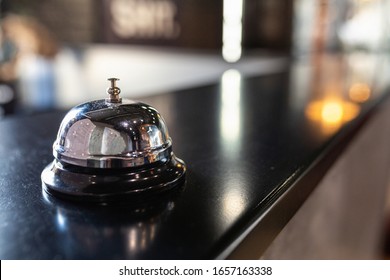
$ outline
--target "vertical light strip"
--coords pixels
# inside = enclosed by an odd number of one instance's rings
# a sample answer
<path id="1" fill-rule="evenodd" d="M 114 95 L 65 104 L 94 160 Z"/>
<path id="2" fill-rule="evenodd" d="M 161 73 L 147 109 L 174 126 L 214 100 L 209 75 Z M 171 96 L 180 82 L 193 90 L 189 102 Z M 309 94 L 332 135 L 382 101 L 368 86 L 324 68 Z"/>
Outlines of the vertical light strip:
<path id="1" fill-rule="evenodd" d="M 234 163 L 236 164 L 242 160 L 240 153 L 243 139 L 242 140 L 241 115 L 241 82 L 242 78 L 240 72 L 234 69 L 231 69 L 224 72 L 221 79 L 221 109 L 220 124 L 221 146 L 225 158 L 228 162 L 229 168 L 231 172 L 222 178 L 223 184 L 224 186 L 221 195 L 221 208 L 224 219 L 224 227 L 230 222 L 237 218 L 246 206 L 245 202 L 248 199 L 244 188 L 241 188 L 245 182 L 245 178 L 234 172 L 235 168 L 231 168 L 229 164 Z"/>
<path id="2" fill-rule="evenodd" d="M 228 62 L 234 63 L 240 59 L 242 52 L 242 24 L 243 4 L 243 0 L 223 0 L 223 39 L 222 54 L 224 59 Z"/>
<path id="3" fill-rule="evenodd" d="M 236 151 L 238 151 L 240 139 L 240 98 L 241 76 L 237 70 L 231 69 L 225 72 L 222 77 L 222 91 L 221 124 L 221 134 L 223 142 L 223 147 L 225 151 L 225 154 L 229 154 L 234 155 Z"/>

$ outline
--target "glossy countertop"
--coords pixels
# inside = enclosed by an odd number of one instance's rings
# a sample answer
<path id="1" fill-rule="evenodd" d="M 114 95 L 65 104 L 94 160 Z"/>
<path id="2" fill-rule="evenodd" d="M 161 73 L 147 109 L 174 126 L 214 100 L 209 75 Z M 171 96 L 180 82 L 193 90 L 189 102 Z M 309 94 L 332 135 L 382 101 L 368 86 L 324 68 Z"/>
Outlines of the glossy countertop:
<path id="1" fill-rule="evenodd" d="M 155 107 L 165 119 L 172 139 L 175 154 L 187 163 L 186 181 L 183 186 L 162 196 L 136 203 L 131 202 L 118 205 L 101 206 L 72 203 L 51 197 L 42 192 L 41 173 L 44 167 L 53 160 L 52 145 L 65 112 L 61 111 L 34 115 L 9 117 L 0 121 L 0 259 L 208 259 L 233 257 L 250 258 L 255 255 L 251 251 L 261 252 L 294 213 L 308 195 L 334 158 L 385 97 L 389 90 L 388 74 L 389 66 L 387 57 L 372 57 L 361 53 L 347 56 L 307 58 L 292 62 L 278 73 L 245 77 L 232 67 L 215 84 L 148 97 L 141 100 Z M 259 241 L 260 247 L 246 245 L 249 239 Z M 285 203 L 284 207 L 274 208 Z"/>

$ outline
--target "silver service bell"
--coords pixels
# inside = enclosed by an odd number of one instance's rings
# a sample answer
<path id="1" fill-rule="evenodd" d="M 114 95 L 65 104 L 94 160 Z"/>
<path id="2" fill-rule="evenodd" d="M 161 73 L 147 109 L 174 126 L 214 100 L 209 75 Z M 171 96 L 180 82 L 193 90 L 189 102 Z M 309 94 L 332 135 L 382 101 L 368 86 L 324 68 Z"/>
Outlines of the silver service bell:
<path id="1" fill-rule="evenodd" d="M 116 85 L 117 78 L 110 78 L 111 86 L 107 90 L 108 98 L 84 103 L 72 108 L 65 116 L 60 126 L 56 141 L 53 146 L 54 161 L 44 169 L 41 176 L 44 190 L 50 194 L 61 197 L 84 201 L 101 202 L 113 201 L 137 197 L 167 190 L 172 188 L 182 183 L 186 170 L 185 163 L 174 155 L 172 148 L 172 141 L 170 137 L 164 120 L 157 110 L 146 104 L 126 99 L 119 98 L 120 90 Z"/>

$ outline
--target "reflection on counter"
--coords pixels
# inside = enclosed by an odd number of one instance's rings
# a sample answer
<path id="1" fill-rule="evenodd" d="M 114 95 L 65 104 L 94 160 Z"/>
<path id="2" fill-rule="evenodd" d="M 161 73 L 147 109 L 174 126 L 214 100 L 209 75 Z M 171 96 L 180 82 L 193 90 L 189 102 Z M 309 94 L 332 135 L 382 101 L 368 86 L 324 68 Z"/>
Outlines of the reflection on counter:
<path id="1" fill-rule="evenodd" d="M 359 106 L 353 103 L 344 100 L 340 98 L 331 97 L 329 98 L 325 97 L 323 100 L 313 101 L 308 104 L 305 112 L 307 117 L 312 121 L 314 121 L 320 127 L 322 132 L 327 136 L 332 134 L 336 132 L 343 124 L 352 120 L 357 116 L 360 110 Z"/>
<path id="2" fill-rule="evenodd" d="M 225 71 L 222 76 L 221 83 L 221 109 L 220 126 L 224 152 L 227 155 L 237 155 L 239 150 L 241 127 L 240 94 L 241 96 L 241 75 L 239 71 L 232 69 Z"/>
<path id="3" fill-rule="evenodd" d="M 364 102 L 368 101 L 371 96 L 371 91 L 370 86 L 364 83 L 356 83 L 352 85 L 349 90 L 349 97 L 352 101 L 360 103 L 364 103 Z"/>
<path id="4" fill-rule="evenodd" d="M 222 74 L 220 86 L 220 115 L 219 119 L 220 137 L 220 146 L 224 156 L 230 163 L 234 164 L 238 161 L 242 160 L 240 154 L 243 142 L 243 133 L 245 133 L 243 125 L 242 115 L 241 92 L 242 75 L 237 69 L 229 69 Z M 221 197 L 221 214 L 224 216 L 226 224 L 235 219 L 245 208 L 245 204 L 248 198 L 244 188 L 236 188 L 245 182 L 245 178 L 233 172 L 228 176 L 222 177 L 224 188 Z"/>
<path id="5" fill-rule="evenodd" d="M 225 186 L 228 191 L 227 192 L 223 194 L 222 203 L 222 207 L 223 214 L 227 223 L 236 219 L 239 214 L 245 209 L 245 204 L 247 200 L 247 198 L 244 193 L 239 189 L 231 187 L 238 184 L 236 183 L 240 183 L 238 182 L 231 183 L 231 185 L 229 188 L 229 182 L 226 182 Z"/>
<path id="6" fill-rule="evenodd" d="M 296 61 L 292 66 L 290 74 L 290 96 L 289 100 L 290 104 L 294 110 L 303 112 L 309 122 L 311 127 L 320 131 L 323 136 L 328 136 L 332 135 L 336 132 L 346 123 L 355 119 L 364 108 L 365 104 L 374 101 L 377 96 L 388 88 L 390 81 L 385 77 L 389 69 L 389 58 L 385 55 L 376 55 L 360 52 L 342 55 L 334 55 L 318 54 L 308 58 Z"/>
<path id="7" fill-rule="evenodd" d="M 43 192 L 43 196 L 47 204 L 55 209 L 55 221 L 53 221 L 53 226 L 56 234 L 60 236 L 61 242 L 57 245 L 63 247 L 60 252 L 76 252 L 77 259 L 93 259 L 97 256 L 110 256 L 110 259 L 125 256 L 129 259 L 142 255 L 153 243 L 160 226 L 163 221 L 175 207 L 174 196 L 169 198 L 164 197 L 148 204 L 138 205 L 133 202 L 128 205 L 122 205 L 98 206 L 73 204 L 60 201 Z M 79 211 L 83 212 L 84 218 L 80 219 L 78 215 Z M 57 258 L 70 258 L 66 255 L 58 255 Z"/>

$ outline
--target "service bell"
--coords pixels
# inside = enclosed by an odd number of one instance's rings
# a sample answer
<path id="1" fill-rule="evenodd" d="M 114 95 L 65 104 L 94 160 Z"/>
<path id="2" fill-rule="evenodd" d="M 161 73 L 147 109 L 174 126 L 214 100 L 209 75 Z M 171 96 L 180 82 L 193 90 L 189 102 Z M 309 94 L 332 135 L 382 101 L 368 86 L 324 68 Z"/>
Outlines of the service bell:
<path id="1" fill-rule="evenodd" d="M 117 78 L 110 78 L 111 85 L 107 90 L 108 98 L 84 103 L 72 108 L 65 116 L 60 126 L 58 134 L 53 146 L 54 161 L 44 169 L 41 176 L 44 190 L 50 194 L 57 196 L 76 200 L 98 202 L 107 202 L 154 194 L 174 188 L 183 182 L 186 169 L 184 162 L 175 156 L 172 150 L 172 141 L 170 137 L 164 120 L 157 110 L 147 104 L 120 98 L 120 90 L 116 85 Z"/>

